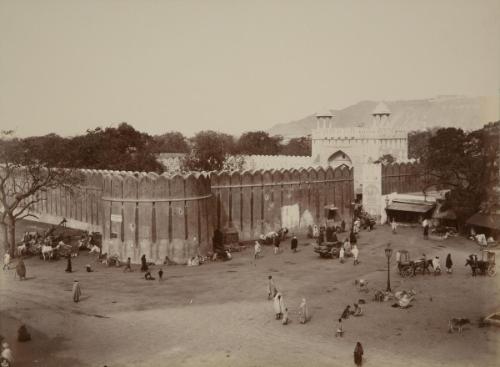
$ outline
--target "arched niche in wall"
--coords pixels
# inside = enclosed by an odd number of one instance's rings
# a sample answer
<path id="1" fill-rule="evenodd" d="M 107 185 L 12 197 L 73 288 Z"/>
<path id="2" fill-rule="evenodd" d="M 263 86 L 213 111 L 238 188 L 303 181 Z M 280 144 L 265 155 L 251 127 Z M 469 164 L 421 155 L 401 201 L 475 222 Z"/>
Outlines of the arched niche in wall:
<path id="1" fill-rule="evenodd" d="M 328 158 L 328 165 L 333 166 L 331 167 L 336 167 L 341 165 L 352 166 L 352 161 L 350 157 L 344 152 L 341 150 L 339 150 L 334 153 Z"/>

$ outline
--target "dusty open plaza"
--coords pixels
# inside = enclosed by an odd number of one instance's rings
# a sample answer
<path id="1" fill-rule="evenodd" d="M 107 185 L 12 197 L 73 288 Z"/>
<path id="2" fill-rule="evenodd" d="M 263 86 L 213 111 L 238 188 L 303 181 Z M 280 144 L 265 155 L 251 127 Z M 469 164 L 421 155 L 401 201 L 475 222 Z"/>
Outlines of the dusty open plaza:
<path id="1" fill-rule="evenodd" d="M 354 346 L 359 340 L 364 348 L 364 366 L 498 366 L 499 360 L 500 333 L 494 326 L 479 327 L 479 319 L 498 309 L 500 284 L 498 275 L 472 277 L 470 268 L 464 266 L 467 254 L 479 252 L 476 243 L 458 236 L 444 241 L 423 240 L 420 228 L 401 227 L 394 236 L 389 227 L 380 225 L 372 232 L 362 231 L 359 238 L 360 264 L 353 267 L 352 257 L 341 265 L 338 260 L 322 259 L 313 250 L 312 240 L 299 237 L 299 252 L 291 253 L 289 239 L 281 245 L 283 252 L 275 256 L 271 246 L 264 246 L 264 256 L 254 261 L 252 247 L 234 254 L 232 261 L 208 263 L 198 267 L 162 266 L 165 273 L 163 282 L 145 280 L 136 264 L 132 273 L 124 273 L 122 268 L 109 267 L 95 262 L 95 257 L 85 252 L 73 260 L 73 274 L 65 273 L 66 260 L 45 262 L 35 257 L 26 260 L 27 280 L 14 279 L 14 269 L 1 274 L 1 332 L 13 349 L 16 366 L 313 366 L 351 366 Z M 379 303 L 372 300 L 375 289 L 386 290 L 387 266 L 384 249 L 389 240 L 394 250 L 407 248 L 414 259 L 424 253 L 429 257 L 440 256 L 444 270 L 444 258 L 450 252 L 454 263 L 453 274 L 423 275 L 403 279 L 397 273 L 394 254 L 391 263 L 391 285 L 393 291 L 415 289 L 416 297 L 409 309 L 392 308 L 393 301 Z M 267 275 L 273 276 L 290 312 L 291 323 L 285 326 L 274 319 L 272 301 L 267 300 Z M 335 337 L 337 321 L 346 305 L 354 303 L 365 298 L 364 315 L 344 320 L 344 337 Z M 462 334 L 448 332 L 448 320 L 453 317 L 469 318 L 473 324 L 465 326 Z M 298 322 L 298 307 L 303 296 L 307 299 L 312 319 L 304 325 Z M 17 329 L 22 323 L 26 324 L 34 339 L 26 343 L 16 342 Z M 71 289 L 73 279 L 78 279 L 82 287 L 81 303 L 72 302 Z M 360 278 L 368 280 L 369 293 L 359 292 L 353 282 Z M 24 222 L 17 233 L 36 228 L 33 223 Z M 96 272 L 87 273 L 84 266 L 91 263 Z M 152 274 L 156 276 L 160 266 L 154 266 Z"/>

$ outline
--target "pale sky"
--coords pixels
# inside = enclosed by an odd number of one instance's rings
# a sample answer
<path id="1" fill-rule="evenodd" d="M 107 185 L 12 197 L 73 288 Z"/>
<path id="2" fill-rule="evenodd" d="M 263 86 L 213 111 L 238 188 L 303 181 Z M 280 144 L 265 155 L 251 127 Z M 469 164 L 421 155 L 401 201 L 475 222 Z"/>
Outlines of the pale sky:
<path id="1" fill-rule="evenodd" d="M 162 0 L 0 0 L 0 129 L 15 129 L 18 136 L 47 134 L 53 132 L 66 136 L 85 132 L 88 127 L 111 126 L 126 121 L 138 129 L 153 134 L 177 130 L 189 136 L 202 129 L 212 129 L 236 134 L 248 130 L 267 129 L 275 124 L 297 119 L 326 108 L 342 108 L 362 100 L 387 100 L 428 98 L 444 94 L 457 94 L 474 96 L 498 96 L 500 76 L 500 2 L 496 0 L 381 0 L 374 1 L 341 0 L 258 0 Z"/>

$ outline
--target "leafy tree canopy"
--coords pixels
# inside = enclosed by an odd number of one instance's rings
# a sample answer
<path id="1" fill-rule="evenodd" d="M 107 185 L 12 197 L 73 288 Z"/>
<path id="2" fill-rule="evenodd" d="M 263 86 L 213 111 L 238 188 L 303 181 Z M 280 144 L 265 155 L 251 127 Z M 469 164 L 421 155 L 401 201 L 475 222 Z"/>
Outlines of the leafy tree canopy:
<path id="1" fill-rule="evenodd" d="M 307 137 L 300 137 L 298 138 L 293 138 L 289 140 L 287 144 L 282 145 L 281 154 L 285 155 L 302 156 L 311 156 L 312 152 L 312 148 L 311 139 Z"/>
<path id="2" fill-rule="evenodd" d="M 189 146 L 187 140 L 184 135 L 179 132 L 172 131 L 161 135 L 153 137 L 156 144 L 155 151 L 158 153 L 189 153 Z"/>
<path id="3" fill-rule="evenodd" d="M 186 159 L 184 163 L 184 168 L 187 170 L 209 171 L 222 169 L 225 160 L 227 155 L 234 154 L 236 150 L 236 144 L 233 136 L 215 131 L 207 130 L 198 132 L 191 140 L 192 148 L 191 152 Z"/>
<path id="4" fill-rule="evenodd" d="M 252 132 L 244 132 L 238 140 L 236 147 L 237 151 L 241 154 L 256 155 L 276 155 L 280 153 L 281 149 L 282 136 L 270 136 L 267 132 L 261 131 L 254 131 Z"/>

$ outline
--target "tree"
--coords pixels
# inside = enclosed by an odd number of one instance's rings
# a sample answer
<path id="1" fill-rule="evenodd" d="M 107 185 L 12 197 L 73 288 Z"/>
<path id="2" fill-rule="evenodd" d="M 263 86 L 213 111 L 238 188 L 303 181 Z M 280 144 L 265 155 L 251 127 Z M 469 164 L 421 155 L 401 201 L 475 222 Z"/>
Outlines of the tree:
<path id="1" fill-rule="evenodd" d="M 428 130 L 422 131 L 412 131 L 408 133 L 408 158 L 418 159 L 424 156 L 430 139 L 432 135 L 432 132 Z"/>
<path id="2" fill-rule="evenodd" d="M 179 132 L 172 131 L 155 137 L 154 138 L 156 144 L 155 151 L 157 153 L 189 153 L 189 146 L 185 137 Z"/>
<path id="3" fill-rule="evenodd" d="M 269 136 L 268 132 L 260 131 L 256 131 L 254 132 L 247 132 L 241 135 L 237 143 L 237 149 L 238 153 L 242 154 L 255 155 L 276 155 L 280 153 L 281 149 L 282 136 Z"/>
<path id="4" fill-rule="evenodd" d="M 288 143 L 283 145 L 281 149 L 281 154 L 285 155 L 302 156 L 311 156 L 312 150 L 311 139 L 308 137 L 300 137 L 298 138 L 294 138 L 290 139 Z"/>
<path id="5" fill-rule="evenodd" d="M 184 162 L 184 169 L 191 170 L 209 171 L 222 169 L 225 160 L 227 156 L 235 152 L 235 145 L 234 138 L 229 135 L 209 130 L 199 132 L 191 139 L 192 147 L 192 151 L 186 158 Z"/>
<path id="6" fill-rule="evenodd" d="M 87 134 L 75 137 L 70 140 L 70 147 L 68 150 L 66 167 L 74 167 L 92 169 L 102 169 L 132 171 L 145 171 L 161 173 L 163 169 L 161 165 L 156 159 L 155 150 L 156 144 L 154 140 L 150 135 L 137 131 L 130 125 L 126 123 L 122 123 L 116 128 L 109 127 L 103 130 L 99 127 L 93 130 L 87 130 Z"/>
<path id="7" fill-rule="evenodd" d="M 463 224 L 468 217 L 477 211 L 484 202 L 488 200 L 488 194 L 491 188 L 498 185 L 498 176 L 495 172 L 498 168 L 498 141 L 492 142 L 487 131 L 483 129 L 467 133 L 460 129 L 452 128 L 444 128 L 437 131 L 435 135 L 430 138 L 428 146 L 422 159 L 429 181 L 427 186 L 424 190 L 430 187 L 434 187 L 438 189 L 451 189 L 445 204 L 455 211 L 459 225 Z"/>
<path id="8" fill-rule="evenodd" d="M 8 134 L 3 133 L 0 139 L 0 201 L 1 207 L 0 222 L 3 232 L 4 247 L 14 258 L 16 254 L 15 231 L 17 221 L 30 217 L 36 217 L 32 210 L 34 205 L 44 199 L 43 193 L 50 189 L 61 187 L 71 190 L 83 181 L 82 175 L 75 170 L 55 167 L 56 160 L 50 160 L 40 154 L 40 150 L 44 150 L 41 141 L 8 139 Z"/>
<path id="9" fill-rule="evenodd" d="M 376 163 L 380 163 L 384 165 L 391 164 L 395 162 L 396 162 L 396 158 L 394 157 L 390 154 L 385 154 L 383 155 L 375 161 L 373 162 Z"/>

